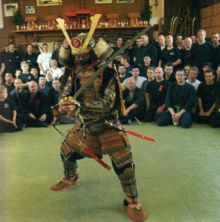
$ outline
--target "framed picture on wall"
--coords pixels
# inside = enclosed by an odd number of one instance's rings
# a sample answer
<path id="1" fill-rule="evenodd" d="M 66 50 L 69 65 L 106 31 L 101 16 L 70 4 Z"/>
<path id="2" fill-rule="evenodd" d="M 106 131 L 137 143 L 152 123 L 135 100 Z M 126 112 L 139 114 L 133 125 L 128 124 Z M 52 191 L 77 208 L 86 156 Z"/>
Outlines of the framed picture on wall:
<path id="1" fill-rule="evenodd" d="M 14 15 L 15 11 L 19 10 L 18 9 L 18 3 L 7 3 L 9 4 L 4 4 L 4 13 L 5 17 L 9 17 Z"/>
<path id="2" fill-rule="evenodd" d="M 27 6 L 25 6 L 25 13 L 28 14 L 35 14 L 35 6 L 31 5 Z"/>
<path id="3" fill-rule="evenodd" d="M 37 0 L 37 6 L 49 6 L 58 5 L 62 5 L 62 0 Z"/>
<path id="4" fill-rule="evenodd" d="M 116 3 L 134 3 L 134 0 L 116 0 Z"/>
<path id="5" fill-rule="evenodd" d="M 95 4 L 101 4 L 112 3 L 112 0 L 95 0 Z"/>

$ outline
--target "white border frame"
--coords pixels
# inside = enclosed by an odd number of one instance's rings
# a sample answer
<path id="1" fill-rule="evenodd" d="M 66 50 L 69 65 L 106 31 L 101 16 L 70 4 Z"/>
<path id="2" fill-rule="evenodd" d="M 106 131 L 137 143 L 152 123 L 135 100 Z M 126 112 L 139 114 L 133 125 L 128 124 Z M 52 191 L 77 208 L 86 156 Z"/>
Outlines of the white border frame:
<path id="1" fill-rule="evenodd" d="M 18 3 L 8 3 L 4 4 L 4 16 L 7 17 L 12 17 L 15 11 L 18 10 Z M 11 10 L 10 8 L 11 5 Z"/>
<path id="2" fill-rule="evenodd" d="M 48 4 L 48 0 L 45 1 L 47 2 L 45 4 L 44 2 L 45 0 L 37 0 L 37 6 L 49 6 L 62 5 L 62 0 L 49 0 L 50 1 Z"/>

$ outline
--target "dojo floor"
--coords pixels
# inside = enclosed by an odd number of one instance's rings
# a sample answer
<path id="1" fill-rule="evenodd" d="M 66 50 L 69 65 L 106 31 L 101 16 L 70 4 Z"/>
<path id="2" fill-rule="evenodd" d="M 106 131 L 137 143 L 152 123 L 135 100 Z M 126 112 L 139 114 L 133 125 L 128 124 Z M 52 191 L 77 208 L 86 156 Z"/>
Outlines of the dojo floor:
<path id="1" fill-rule="evenodd" d="M 97 164 L 94 160 L 86 159 L 79 161 L 80 179 L 80 185 L 74 189 L 57 192 L 52 191 L 48 188 L 62 177 L 62 166 L 59 156 L 59 148 L 63 138 L 52 127 L 40 129 L 35 128 L 25 129 L 21 132 L 10 134 L 0 134 L 0 222 L 124 222 L 128 221 L 122 205 L 123 195 L 117 178 L 112 170 L 108 171 Z M 148 222 L 220 222 L 220 129 L 213 129 L 208 126 L 194 124 L 191 129 L 183 129 L 173 126 L 161 128 L 150 122 L 150 124 L 127 126 L 127 128 L 154 138 L 158 141 L 153 143 L 130 136 L 136 169 L 136 174 L 140 199 L 149 214 Z M 70 126 L 58 126 L 64 135 Z M 108 156 L 103 159 L 110 164 Z"/>

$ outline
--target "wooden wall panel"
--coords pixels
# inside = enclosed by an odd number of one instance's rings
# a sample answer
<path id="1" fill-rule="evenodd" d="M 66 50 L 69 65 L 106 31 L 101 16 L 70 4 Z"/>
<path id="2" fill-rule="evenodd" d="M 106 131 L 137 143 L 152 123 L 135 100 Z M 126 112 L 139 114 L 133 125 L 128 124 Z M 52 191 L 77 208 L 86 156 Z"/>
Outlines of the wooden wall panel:
<path id="1" fill-rule="evenodd" d="M 213 32 L 220 32 L 220 3 L 217 3 L 215 4 L 201 9 L 201 28 L 204 28 L 207 32 L 207 36 L 210 37 Z"/>

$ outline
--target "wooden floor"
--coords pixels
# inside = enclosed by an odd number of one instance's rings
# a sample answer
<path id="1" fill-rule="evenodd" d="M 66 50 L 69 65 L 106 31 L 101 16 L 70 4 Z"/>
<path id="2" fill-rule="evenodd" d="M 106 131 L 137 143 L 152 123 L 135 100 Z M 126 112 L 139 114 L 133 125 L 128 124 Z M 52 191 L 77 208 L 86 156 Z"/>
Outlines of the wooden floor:
<path id="1" fill-rule="evenodd" d="M 101 167 L 94 161 L 90 159 L 79 160 L 80 176 L 80 186 L 71 190 L 56 192 L 52 191 L 48 188 L 62 177 L 62 164 L 59 157 L 59 148 L 63 138 L 52 127 L 40 129 L 34 128 L 11 134 L 0 134 L 0 222 L 124 222 L 128 221 L 122 205 L 123 195 L 118 180 L 113 171 L 107 171 Z M 149 215 L 148 222 L 220 222 L 220 129 L 213 129 L 205 125 L 195 125 L 190 129 L 182 129 L 174 126 L 161 128 L 152 123 L 142 126 L 134 125 L 127 128 L 154 138 L 158 141 L 152 143 L 133 137 L 129 137 L 133 148 L 134 160 L 136 164 L 136 173 L 140 198 Z M 70 126 L 59 126 L 64 135 Z M 110 164 L 108 156 L 103 159 Z"/>

